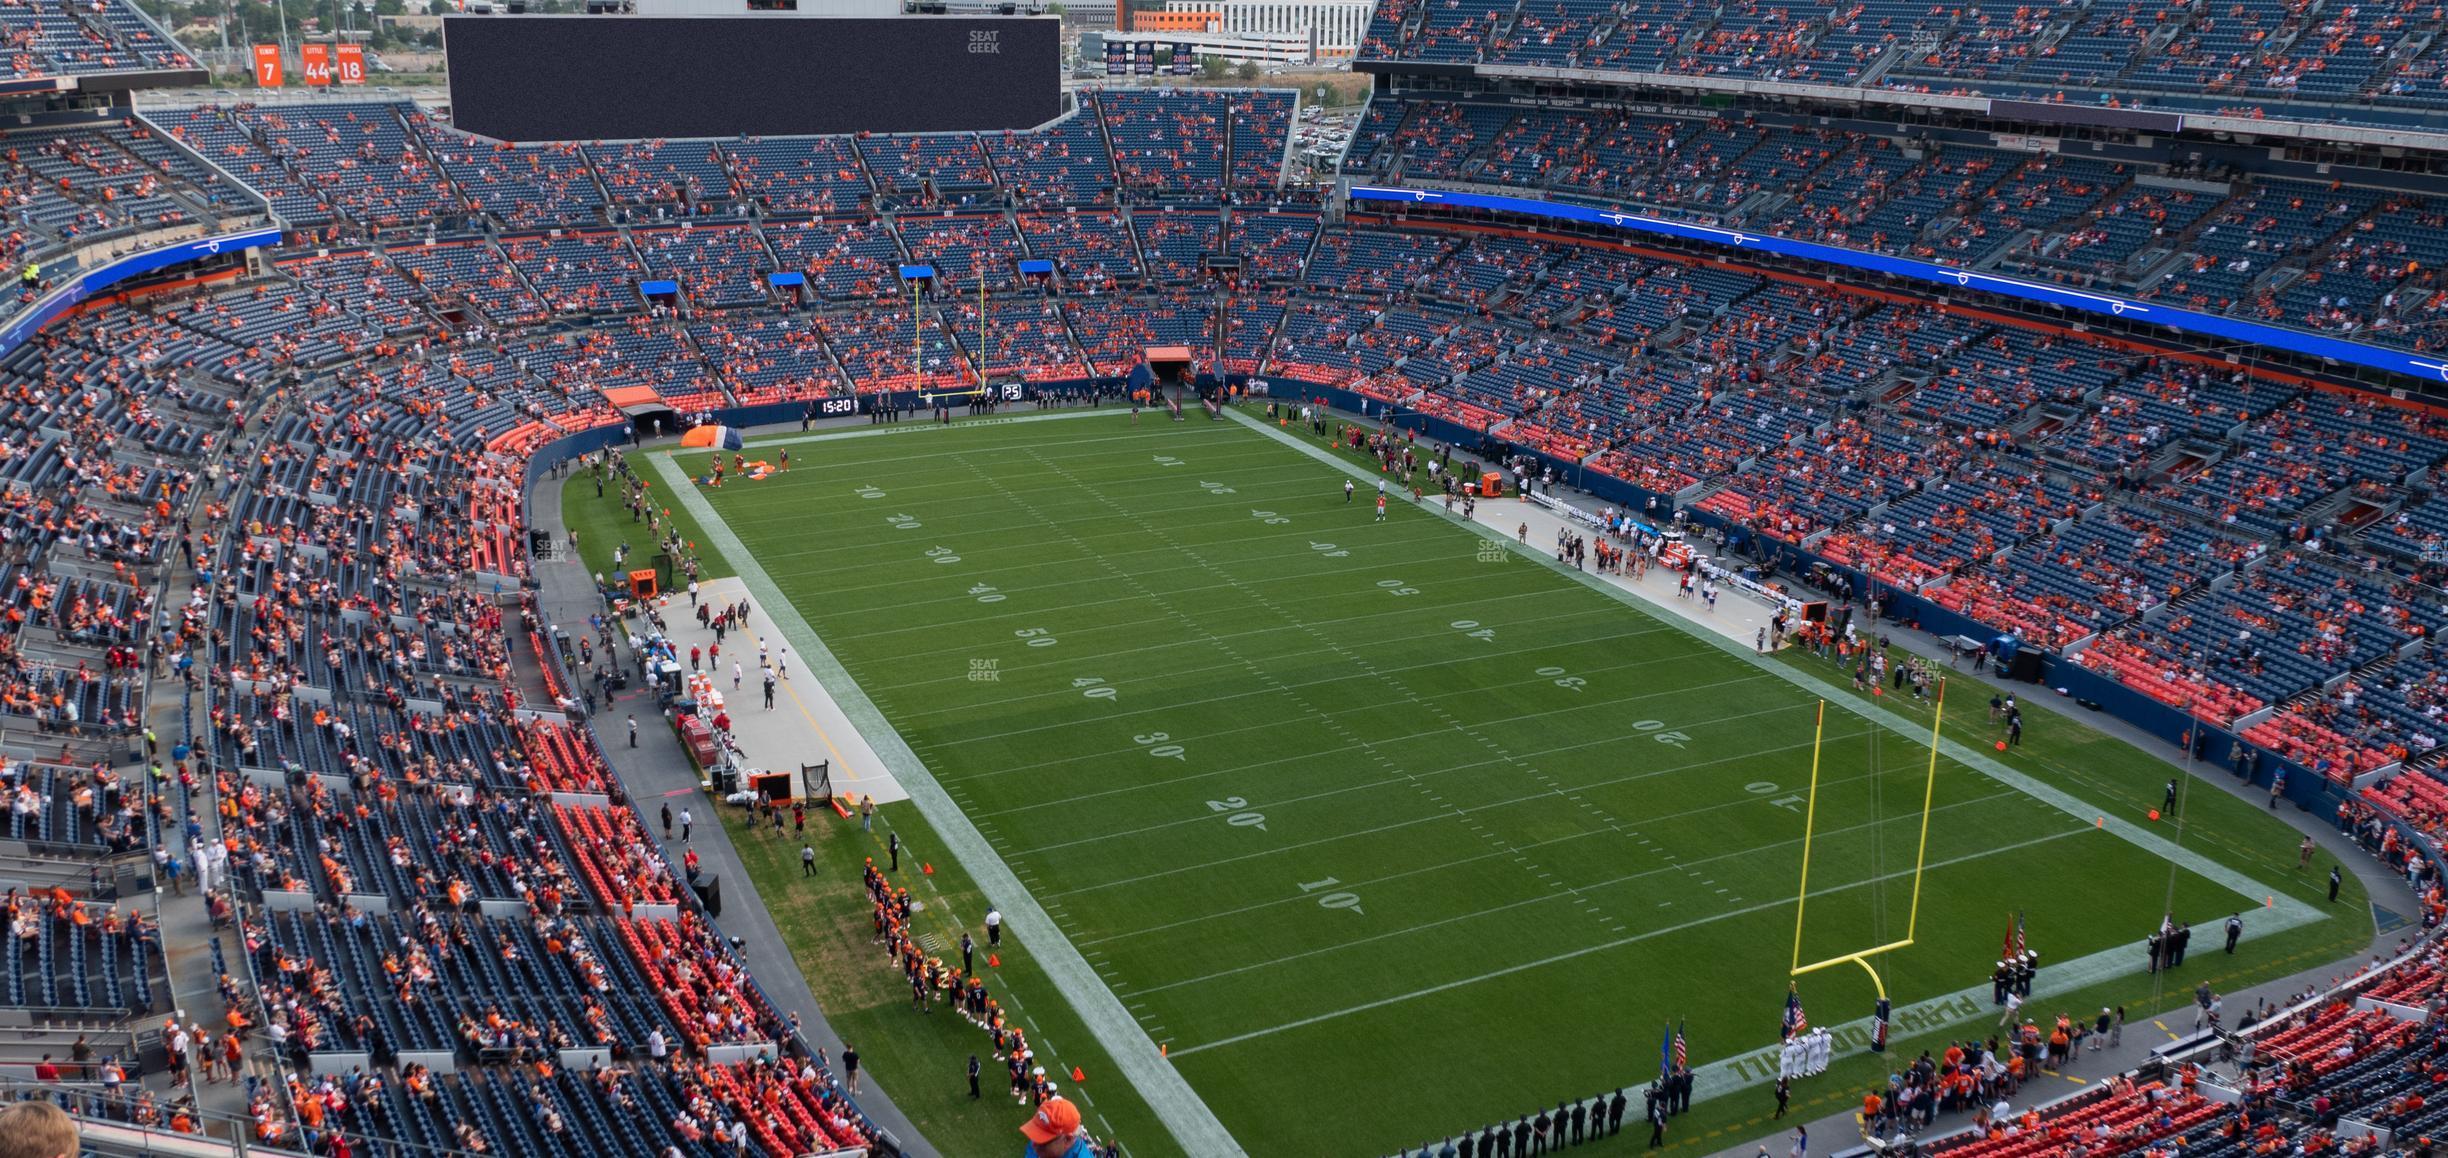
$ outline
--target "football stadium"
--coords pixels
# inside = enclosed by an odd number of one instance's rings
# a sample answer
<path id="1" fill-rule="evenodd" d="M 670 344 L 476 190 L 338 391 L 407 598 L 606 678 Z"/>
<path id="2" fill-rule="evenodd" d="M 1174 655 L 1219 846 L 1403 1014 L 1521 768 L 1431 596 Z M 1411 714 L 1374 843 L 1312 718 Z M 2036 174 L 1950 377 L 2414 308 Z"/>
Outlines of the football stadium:
<path id="1" fill-rule="evenodd" d="M 2195 1158 L 2429 1154 L 2448 1127 L 2448 747 L 2448 12 L 2323 0 L 1980 6 L 1565 0 L 1122 0 L 1111 10 L 965 0 L 0 1 L 6 319 L 0 322 L 0 1158 L 778 1158 L 1695 1155 Z"/>

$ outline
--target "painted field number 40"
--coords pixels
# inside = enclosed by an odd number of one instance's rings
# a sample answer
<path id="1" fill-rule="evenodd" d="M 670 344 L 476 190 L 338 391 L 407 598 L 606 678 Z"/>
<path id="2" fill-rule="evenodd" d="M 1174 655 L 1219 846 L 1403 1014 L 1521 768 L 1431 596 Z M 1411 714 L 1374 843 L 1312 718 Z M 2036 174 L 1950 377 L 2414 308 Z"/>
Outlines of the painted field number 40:
<path id="1" fill-rule="evenodd" d="M 1315 895 L 1320 908 L 1347 910 L 1357 913 L 1363 913 L 1360 898 L 1354 893 L 1347 891 L 1326 892 L 1319 895 L 1319 890 L 1331 889 L 1342 883 L 1336 878 L 1329 877 L 1319 881 L 1302 883 L 1298 886 L 1303 893 Z"/>
<path id="2" fill-rule="evenodd" d="M 1071 687 L 1083 689 L 1083 697 L 1092 699 L 1113 700 L 1118 696 L 1117 690 L 1100 677 L 1080 677 L 1072 680 Z"/>

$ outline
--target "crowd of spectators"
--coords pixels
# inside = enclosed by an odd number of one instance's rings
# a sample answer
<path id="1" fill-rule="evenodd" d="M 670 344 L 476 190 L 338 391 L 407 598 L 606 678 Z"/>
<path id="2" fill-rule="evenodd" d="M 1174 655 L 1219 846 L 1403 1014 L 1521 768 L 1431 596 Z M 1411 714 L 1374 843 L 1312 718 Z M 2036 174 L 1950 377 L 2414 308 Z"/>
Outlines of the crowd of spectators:
<path id="1" fill-rule="evenodd" d="M 1364 60 L 1570 68 L 1712 77 L 2174 109 L 2248 116 L 2333 117 L 2361 105 L 2374 124 L 2435 114 L 2448 104 L 2438 43 L 2447 17 L 2427 8 L 2379 5 L 2314 10 L 2287 0 L 2266 0 L 2156 12 L 2117 7 L 1992 10 L 1918 7 L 1893 0 L 1869 0 L 1806 12 L 1761 2 L 1696 9 L 1654 1 L 1558 0 L 1515 8 L 1487 0 L 1420 5 L 1412 0 L 1379 0 L 1359 50 Z"/>

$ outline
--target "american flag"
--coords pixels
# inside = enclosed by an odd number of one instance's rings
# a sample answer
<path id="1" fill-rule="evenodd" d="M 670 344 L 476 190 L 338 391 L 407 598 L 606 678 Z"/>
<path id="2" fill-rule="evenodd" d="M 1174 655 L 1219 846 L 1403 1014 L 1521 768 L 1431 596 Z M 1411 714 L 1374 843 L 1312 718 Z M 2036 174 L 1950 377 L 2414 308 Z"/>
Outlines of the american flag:
<path id="1" fill-rule="evenodd" d="M 1784 1036 L 1788 1038 L 1807 1030 L 1807 1019 L 1796 988 L 1789 987 L 1789 992 L 1784 1012 L 1783 1027 Z"/>
<path id="2" fill-rule="evenodd" d="M 1682 1024 L 1679 1020 L 1672 1042 L 1673 1064 L 1676 1070 L 1688 1069 L 1688 1052 Z"/>

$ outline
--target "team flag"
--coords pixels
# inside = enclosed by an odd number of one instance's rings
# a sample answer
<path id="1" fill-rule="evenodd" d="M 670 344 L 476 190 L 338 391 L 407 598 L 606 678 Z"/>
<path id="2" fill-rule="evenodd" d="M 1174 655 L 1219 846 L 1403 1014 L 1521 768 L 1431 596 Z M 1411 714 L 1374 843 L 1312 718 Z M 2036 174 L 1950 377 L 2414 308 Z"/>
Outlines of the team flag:
<path id="1" fill-rule="evenodd" d="M 1783 1020 L 1783 1037 L 1789 1039 L 1807 1029 L 1807 1019 L 1796 988 L 1789 985 L 1788 999 L 1785 1005 Z"/>
<path id="2" fill-rule="evenodd" d="M 1664 1078 L 1670 1071 L 1670 1052 L 1672 1048 L 1673 1034 L 1672 1026 L 1668 1025 L 1663 1032 L 1661 1039 L 1660 1068 L 1660 1077 Z"/>

